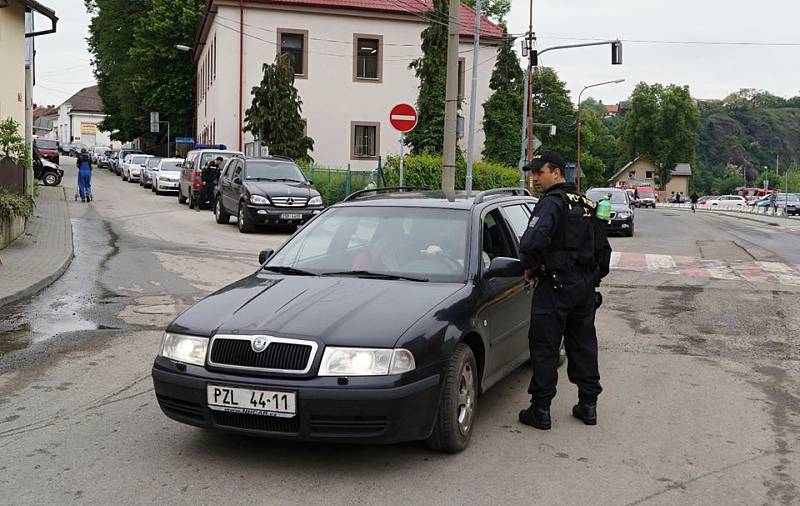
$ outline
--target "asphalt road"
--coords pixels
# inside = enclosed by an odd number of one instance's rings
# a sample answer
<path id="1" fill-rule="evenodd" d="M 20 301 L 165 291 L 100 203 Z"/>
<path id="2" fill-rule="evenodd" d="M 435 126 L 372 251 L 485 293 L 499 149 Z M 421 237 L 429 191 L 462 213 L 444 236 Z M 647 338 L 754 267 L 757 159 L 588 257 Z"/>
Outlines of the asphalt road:
<path id="1" fill-rule="evenodd" d="M 658 268 L 663 259 L 640 254 L 659 254 L 716 266 L 747 262 L 768 267 L 797 264 L 800 237 L 791 230 L 728 218 L 661 209 L 638 211 L 635 238 L 612 238 L 615 251 L 627 253 L 602 287 L 606 303 L 598 314 L 603 392 L 599 406 L 599 426 L 587 427 L 568 416 L 576 392 L 561 372 L 552 432 L 541 432 L 516 422 L 517 411 L 527 405 L 528 370 L 519 369 L 480 398 L 477 423 L 470 447 L 459 455 L 439 455 L 416 443 L 380 447 L 300 444 L 218 434 L 175 423 L 161 414 L 152 391 L 150 369 L 164 326 L 175 314 L 205 294 L 256 269 L 258 250 L 282 243 L 286 234 L 240 234 L 234 225 L 216 225 L 210 212 L 195 212 L 177 204 L 175 197 L 158 197 L 101 170 L 94 173 L 95 202 L 70 204 L 76 247 L 76 260 L 62 279 L 34 298 L 0 310 L 0 496 L 4 504 L 84 503 L 89 504 L 171 503 L 176 504 L 721 504 L 800 504 L 798 448 L 800 431 L 800 319 L 794 307 L 800 288 L 791 275 L 730 280 L 718 266 L 714 277 L 689 270 Z M 68 192 L 74 188 L 74 171 L 65 163 Z M 648 260 L 643 264 L 627 263 L 637 255 Z"/>

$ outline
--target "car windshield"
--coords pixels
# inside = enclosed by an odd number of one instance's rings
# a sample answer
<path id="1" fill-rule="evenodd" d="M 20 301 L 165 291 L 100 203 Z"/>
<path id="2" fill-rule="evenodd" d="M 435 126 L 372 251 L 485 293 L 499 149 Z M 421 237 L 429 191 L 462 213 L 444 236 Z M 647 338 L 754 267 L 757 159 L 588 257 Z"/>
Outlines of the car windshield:
<path id="1" fill-rule="evenodd" d="M 245 175 L 245 180 L 254 180 L 261 179 L 294 181 L 301 182 L 305 181 L 305 177 L 297 166 L 292 163 L 261 160 L 258 161 L 250 160 L 246 162 Z"/>
<path id="2" fill-rule="evenodd" d="M 610 191 L 596 190 L 592 190 L 587 193 L 587 197 L 595 202 L 597 202 L 604 197 L 609 196 L 612 204 L 627 204 L 625 193 L 620 191 Z"/>
<path id="3" fill-rule="evenodd" d="M 57 147 L 57 141 L 51 140 L 41 140 L 37 139 L 35 142 L 36 147 L 40 149 L 56 149 Z"/>
<path id="4" fill-rule="evenodd" d="M 148 168 L 156 167 L 162 159 L 155 157 L 154 157 L 147 159 L 146 163 Z"/>
<path id="5" fill-rule="evenodd" d="M 469 213 L 463 210 L 433 208 L 364 206 L 331 208 L 298 232 L 266 265 L 267 270 L 288 267 L 321 275 L 344 276 L 361 276 L 382 275 L 408 277 L 435 282 L 463 282 L 465 278 L 466 239 Z"/>
<path id="6" fill-rule="evenodd" d="M 175 162 L 162 162 L 160 168 L 161 171 L 180 171 L 181 169 L 181 164 L 182 162 L 177 161 Z"/>
<path id="7" fill-rule="evenodd" d="M 654 198 L 654 194 L 653 192 L 643 191 L 638 191 L 639 198 L 648 198 L 652 199 Z"/>
<path id="8" fill-rule="evenodd" d="M 132 156 L 130 162 L 132 164 L 137 164 L 139 165 L 144 164 L 149 157 L 141 156 Z"/>

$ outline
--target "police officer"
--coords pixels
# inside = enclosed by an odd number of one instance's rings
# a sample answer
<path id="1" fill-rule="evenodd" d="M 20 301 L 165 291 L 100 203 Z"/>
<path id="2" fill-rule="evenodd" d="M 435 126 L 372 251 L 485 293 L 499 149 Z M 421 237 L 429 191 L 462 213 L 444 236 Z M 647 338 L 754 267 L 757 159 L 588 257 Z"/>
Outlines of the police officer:
<path id="1" fill-rule="evenodd" d="M 200 210 L 200 203 L 204 203 L 208 202 L 212 210 L 214 209 L 215 201 L 215 189 L 219 180 L 221 169 L 224 160 L 220 155 L 214 160 L 209 162 L 206 167 L 203 168 L 201 175 L 202 186 L 198 205 L 196 207 L 196 211 Z"/>
<path id="2" fill-rule="evenodd" d="M 596 330 L 594 325 L 595 311 L 603 299 L 595 295 L 595 288 L 608 272 L 611 249 L 604 232 L 607 222 L 595 217 L 596 203 L 576 193 L 575 185 L 565 181 L 565 162 L 556 152 L 545 150 L 525 166 L 535 182 L 545 193 L 536 205 L 528 227 L 521 240 L 520 254 L 526 280 L 535 283 L 529 337 L 533 376 L 528 390 L 532 397 L 531 406 L 519 413 L 519 421 L 545 431 L 551 428 L 550 404 L 556 393 L 559 352 L 562 335 L 568 359 L 567 377 L 578 387 L 578 401 L 571 413 L 588 425 L 596 425 L 596 401 L 602 390 L 599 379 Z"/>

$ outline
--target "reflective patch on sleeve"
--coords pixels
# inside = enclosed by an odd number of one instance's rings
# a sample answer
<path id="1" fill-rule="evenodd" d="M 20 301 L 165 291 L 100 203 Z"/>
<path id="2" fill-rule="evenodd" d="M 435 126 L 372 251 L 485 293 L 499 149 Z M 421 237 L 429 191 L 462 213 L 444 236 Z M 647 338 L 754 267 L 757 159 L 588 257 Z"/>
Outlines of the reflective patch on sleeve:
<path id="1" fill-rule="evenodd" d="M 530 219 L 528 227 L 530 228 L 534 228 L 539 220 L 539 216 L 535 216 Z"/>

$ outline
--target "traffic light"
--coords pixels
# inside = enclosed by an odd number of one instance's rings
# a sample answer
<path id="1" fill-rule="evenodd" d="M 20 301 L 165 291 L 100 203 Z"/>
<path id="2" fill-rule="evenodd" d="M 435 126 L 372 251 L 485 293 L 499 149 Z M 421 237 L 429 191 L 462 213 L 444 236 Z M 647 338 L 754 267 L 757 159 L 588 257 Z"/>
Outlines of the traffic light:
<path id="1" fill-rule="evenodd" d="M 622 42 L 618 40 L 611 43 L 612 55 L 611 53 L 612 61 L 612 65 L 622 65 Z"/>

